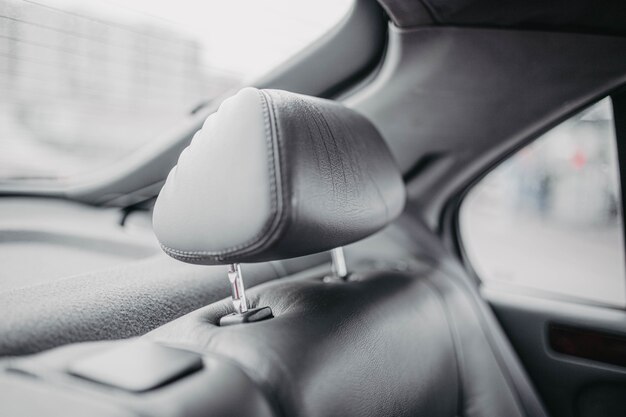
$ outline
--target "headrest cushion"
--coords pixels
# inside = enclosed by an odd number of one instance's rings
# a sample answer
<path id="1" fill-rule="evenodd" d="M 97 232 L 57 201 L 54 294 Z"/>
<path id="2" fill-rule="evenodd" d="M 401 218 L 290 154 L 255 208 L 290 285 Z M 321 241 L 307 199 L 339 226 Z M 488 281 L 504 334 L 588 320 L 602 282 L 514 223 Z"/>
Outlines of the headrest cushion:
<path id="1" fill-rule="evenodd" d="M 366 118 L 336 102 L 282 91 L 246 88 L 222 103 L 218 111 L 210 116 L 181 155 L 177 166 L 172 169 L 155 205 L 153 218 L 154 230 L 165 252 L 176 259 L 197 264 L 220 264 L 238 262 L 260 262 L 305 255 L 327 250 L 359 240 L 379 230 L 399 215 L 404 206 L 405 192 L 401 175 L 384 141 L 376 129 Z"/>

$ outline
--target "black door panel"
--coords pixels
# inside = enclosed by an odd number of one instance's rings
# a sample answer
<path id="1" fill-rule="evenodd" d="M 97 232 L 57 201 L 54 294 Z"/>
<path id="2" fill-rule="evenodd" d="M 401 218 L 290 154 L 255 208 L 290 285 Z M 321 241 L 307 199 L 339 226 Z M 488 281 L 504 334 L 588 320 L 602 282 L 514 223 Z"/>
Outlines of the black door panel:
<path id="1" fill-rule="evenodd" d="M 590 359 L 557 352 L 552 347 L 550 341 L 550 328 L 558 324 L 559 328 L 590 330 L 599 335 L 610 335 L 617 339 L 626 336 L 626 312 L 620 310 L 539 298 L 534 296 L 516 294 L 498 289 L 484 287 L 482 291 L 484 297 L 488 300 L 521 359 L 552 416 L 557 417 L 609 417 L 626 416 L 626 367 Z M 624 363 L 626 356 L 620 357 L 613 352 L 614 361 Z M 583 349 L 582 342 L 578 341 L 574 348 Z M 602 351 L 602 344 L 596 341 L 595 345 Z"/>

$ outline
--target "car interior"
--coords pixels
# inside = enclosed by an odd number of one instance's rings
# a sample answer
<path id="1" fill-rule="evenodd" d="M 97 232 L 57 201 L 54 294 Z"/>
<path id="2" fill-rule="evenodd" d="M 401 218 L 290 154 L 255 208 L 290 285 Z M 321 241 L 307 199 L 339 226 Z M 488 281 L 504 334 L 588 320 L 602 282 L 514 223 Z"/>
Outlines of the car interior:
<path id="1" fill-rule="evenodd" d="M 83 176 L 59 181 L 0 180 L 0 416 L 243 416 L 626 417 L 626 268 L 622 189 L 626 183 L 626 22 L 626 5 L 618 0 L 560 2 L 469 0 L 354 0 L 347 14 L 327 33 L 272 71 L 195 109 L 183 121 L 137 152 Z"/>

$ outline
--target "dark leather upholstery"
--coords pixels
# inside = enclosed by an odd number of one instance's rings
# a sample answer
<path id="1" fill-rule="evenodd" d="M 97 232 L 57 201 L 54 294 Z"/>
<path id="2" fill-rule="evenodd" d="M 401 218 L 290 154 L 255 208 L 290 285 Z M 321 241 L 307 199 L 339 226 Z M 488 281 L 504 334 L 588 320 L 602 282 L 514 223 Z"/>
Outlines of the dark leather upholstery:
<path id="1" fill-rule="evenodd" d="M 372 272 L 355 275 L 355 281 L 326 283 L 319 279 L 302 279 L 264 284 L 251 292 L 254 306 L 270 305 L 277 318 L 256 324 L 222 328 L 214 326 L 220 316 L 231 311 L 231 304 L 227 301 L 214 304 L 156 330 L 149 337 L 163 341 L 185 341 L 207 351 L 218 353 L 238 363 L 280 406 L 280 414 L 284 416 L 408 416 L 451 417 L 459 415 L 517 417 L 525 414 L 483 331 L 481 321 L 467 295 L 447 277 L 433 269 L 423 267 L 418 276 L 411 272 Z"/>
<path id="2" fill-rule="evenodd" d="M 248 88 L 223 103 L 219 111 L 210 117 L 184 153 L 170 175 L 156 203 L 153 222 L 156 234 L 165 252 L 177 259 L 196 264 L 245 263 L 283 259 L 320 252 L 357 241 L 374 233 L 392 221 L 401 213 L 405 199 L 404 185 L 399 170 L 384 141 L 374 126 L 366 118 L 336 102 L 277 90 L 259 90 Z"/>
<path id="3" fill-rule="evenodd" d="M 413 279 L 409 273 L 388 272 L 364 275 L 355 282 L 324 283 L 321 278 L 276 282 L 252 292 L 253 305 L 270 305 L 277 318 L 256 324 L 221 328 L 214 325 L 220 317 L 231 309 L 229 301 L 214 304 L 155 332 L 150 337 L 166 341 L 185 339 L 204 350 L 218 353 L 239 363 L 246 372 L 270 394 L 283 416 L 455 416 L 459 387 L 453 340 L 446 321 L 446 314 L 434 290 L 427 280 Z"/>
<path id="4" fill-rule="evenodd" d="M 112 343 L 69 346 L 24 359 L 20 366 L 41 377 L 28 380 L 16 374 L 0 374 L 0 382 L 13 387 L 10 398 L 0 393 L 0 414 L 11 406 L 36 397 L 35 411 L 23 415 L 65 415 L 74 402 L 63 398 L 79 394 L 97 410 L 104 404 L 111 408 L 127 410 L 142 416 L 232 415 L 245 408 L 245 415 L 268 415 L 267 406 L 255 392 L 261 392 L 275 416 L 364 416 L 493 417 L 544 417 L 541 405 L 495 320 L 457 263 L 449 257 L 422 225 L 402 219 L 399 223 L 364 241 L 345 248 L 349 263 L 355 272 L 349 282 L 323 281 L 327 268 L 318 268 L 296 276 L 254 287 L 248 292 L 252 305 L 270 305 L 277 317 L 268 321 L 220 328 L 215 325 L 219 317 L 231 311 L 231 303 L 226 300 L 210 305 L 178 319 L 148 334 L 146 338 L 205 352 L 209 361 L 203 373 L 147 394 L 135 395 L 111 392 L 63 374 L 64 369 L 75 358 L 83 357 L 95 349 L 107 348 Z M 222 373 L 212 371 L 224 368 L 241 370 L 248 379 L 240 382 L 249 398 L 225 393 Z M 46 385 L 53 386 L 55 391 L 45 389 Z M 231 409 L 231 415 L 219 410 Z M 521 384 L 514 382 L 514 378 L 521 378 Z"/>

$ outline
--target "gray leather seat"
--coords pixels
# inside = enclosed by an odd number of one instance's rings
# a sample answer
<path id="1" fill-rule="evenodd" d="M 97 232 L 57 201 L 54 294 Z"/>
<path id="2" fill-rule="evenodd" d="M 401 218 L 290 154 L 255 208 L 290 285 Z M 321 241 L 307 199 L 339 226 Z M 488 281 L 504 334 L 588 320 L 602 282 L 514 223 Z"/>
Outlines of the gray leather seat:
<path id="1" fill-rule="evenodd" d="M 251 292 L 253 306 L 270 306 L 277 318 L 252 325 L 217 327 L 218 319 L 232 310 L 229 299 L 210 305 L 152 332 L 149 338 L 168 343 L 185 342 L 202 350 L 222 355 L 238 365 L 268 394 L 276 416 L 412 416 L 449 417 L 460 416 L 514 416 L 538 415 L 526 412 L 516 389 L 509 379 L 509 370 L 502 366 L 489 341 L 484 321 L 477 310 L 476 300 L 459 281 L 435 267 L 416 262 L 404 271 L 392 271 L 381 265 L 379 271 L 366 264 L 347 282 L 327 283 L 319 276 L 271 282 L 254 288 Z"/>
<path id="2" fill-rule="evenodd" d="M 405 202 L 402 179 L 380 135 L 368 120 L 336 103 L 283 92 L 246 90 L 226 105 L 229 114 L 239 108 L 254 122 L 237 141 L 228 141 L 241 128 L 233 126 L 235 118 L 218 115 L 201 132 L 167 182 L 155 210 L 155 230 L 167 253 L 185 262 L 210 264 L 280 259 L 329 249 L 375 235 L 347 248 L 352 272 L 347 280 L 327 279 L 328 268 L 314 269 L 289 278 L 259 285 L 249 292 L 250 307 L 270 306 L 276 317 L 261 322 L 219 327 L 219 319 L 234 310 L 229 299 L 214 303 L 160 327 L 143 338 L 155 343 L 182 346 L 204 354 L 205 369 L 182 379 L 142 395 L 108 391 L 62 373 L 78 354 L 86 355 L 99 346 L 70 346 L 14 364 L 22 373 L 33 373 L 65 392 L 81 392 L 94 407 L 115 407 L 114 412 L 98 409 L 102 415 L 120 414 L 166 416 L 226 415 L 297 416 L 544 416 L 545 412 L 530 383 L 492 315 L 457 263 L 435 242 L 430 231 L 408 216 L 396 220 Z M 243 190 L 231 187 L 227 176 L 220 182 L 210 180 L 225 166 L 214 157 L 215 165 L 206 164 L 204 157 L 217 148 L 236 158 L 247 145 L 256 150 L 247 160 L 251 165 L 233 178 L 249 185 Z M 259 201 L 261 207 L 245 228 L 230 234 L 231 215 L 241 217 Z M 203 216 L 208 205 L 221 221 L 218 225 Z M 31 386 L 14 395 L 32 395 L 37 391 Z M 17 376 L 0 377 L 0 385 Z M 54 409 L 59 409 L 59 397 L 54 397 Z M 203 142 L 218 141 L 213 147 Z M 383 232 L 374 233 L 392 222 Z"/>

